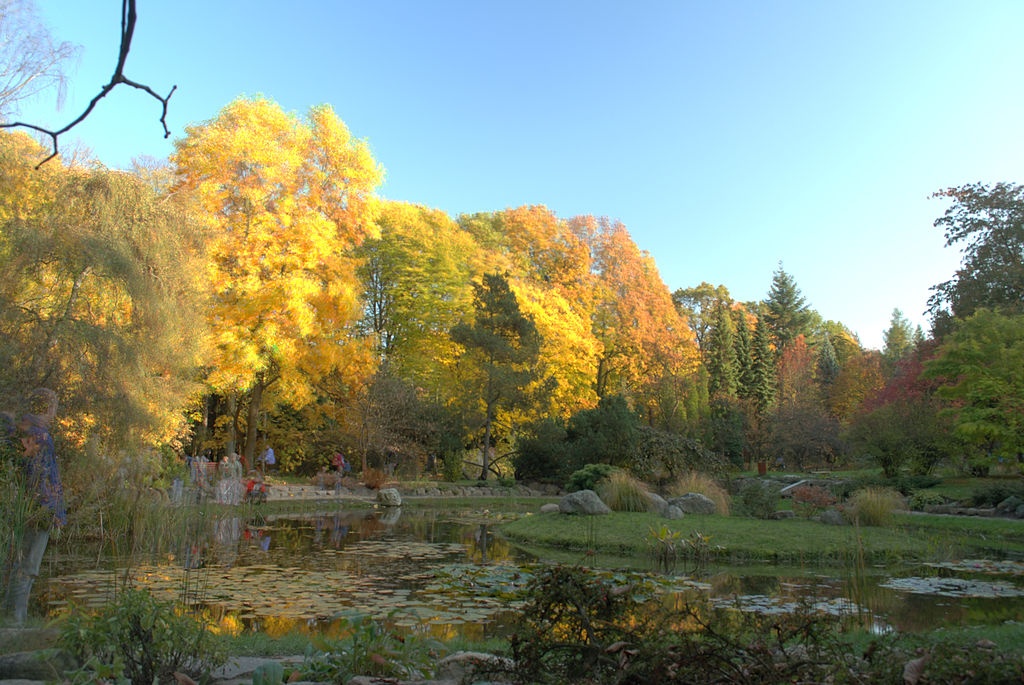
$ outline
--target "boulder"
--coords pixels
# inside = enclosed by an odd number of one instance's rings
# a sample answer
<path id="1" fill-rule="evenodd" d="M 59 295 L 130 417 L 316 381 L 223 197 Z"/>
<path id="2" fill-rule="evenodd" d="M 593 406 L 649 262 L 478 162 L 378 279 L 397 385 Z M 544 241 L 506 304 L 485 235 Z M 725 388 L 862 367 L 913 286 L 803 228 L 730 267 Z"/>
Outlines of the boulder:
<path id="1" fill-rule="evenodd" d="M 545 514 L 556 513 L 560 513 L 560 508 L 558 503 L 546 503 L 540 507 L 540 513 Z"/>
<path id="2" fill-rule="evenodd" d="M 702 494 L 698 493 L 686 493 L 684 495 L 670 499 L 668 503 L 678 507 L 685 514 L 712 514 L 716 513 L 716 506 L 713 500 Z"/>
<path id="3" fill-rule="evenodd" d="M 1017 496 L 1011 495 L 1000 502 L 996 507 L 996 512 L 1001 515 L 1014 515 L 1017 509 L 1022 505 L 1024 505 L 1024 500 Z"/>
<path id="4" fill-rule="evenodd" d="M 842 513 L 835 509 L 826 509 L 817 517 L 820 522 L 829 525 L 843 526 L 848 523 Z"/>
<path id="5" fill-rule="evenodd" d="M 683 519 L 685 515 L 683 511 L 677 506 L 673 505 L 668 505 L 664 514 L 663 513 L 663 517 L 670 520 L 678 520 Z"/>
<path id="6" fill-rule="evenodd" d="M 503 682 L 502 677 L 510 677 L 512 673 L 514 664 L 510 659 L 481 652 L 456 652 L 443 658 L 438 662 L 435 672 L 435 679 L 460 683 L 479 682 L 484 679 L 493 682 Z"/>
<path id="7" fill-rule="evenodd" d="M 400 507 L 402 504 L 402 499 L 398 490 L 394 488 L 386 488 L 377 492 L 377 503 L 386 507 Z"/>
<path id="8" fill-rule="evenodd" d="M 576 492 L 570 493 L 562 497 L 558 505 L 561 512 L 567 514 L 599 515 L 610 514 L 611 510 L 600 498 L 593 490 L 581 490 Z"/>
<path id="9" fill-rule="evenodd" d="M 648 501 L 648 510 L 661 516 L 665 516 L 669 506 L 665 499 L 654 493 L 646 492 L 645 495 Z"/>

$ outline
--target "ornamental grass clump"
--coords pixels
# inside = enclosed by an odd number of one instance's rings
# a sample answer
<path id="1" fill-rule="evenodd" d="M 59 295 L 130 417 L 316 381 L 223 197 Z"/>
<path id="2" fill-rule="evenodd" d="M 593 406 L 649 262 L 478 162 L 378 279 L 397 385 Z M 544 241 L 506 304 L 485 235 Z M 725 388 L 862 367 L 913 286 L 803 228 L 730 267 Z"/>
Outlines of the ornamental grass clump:
<path id="1" fill-rule="evenodd" d="M 650 502 L 645 484 L 624 471 L 617 470 L 597 483 L 596 492 L 603 502 L 613 511 L 626 512 L 648 512 Z"/>
<path id="2" fill-rule="evenodd" d="M 855 492 L 847 502 L 846 511 L 849 518 L 858 525 L 884 527 L 893 524 L 895 510 L 905 509 L 904 498 L 897 491 L 887 488 L 869 487 Z"/>
<path id="3" fill-rule="evenodd" d="M 718 481 L 708 474 L 696 472 L 691 472 L 681 476 L 669 486 L 668 491 L 669 496 L 678 496 L 690 493 L 696 493 L 706 496 L 715 503 L 715 513 L 725 516 L 729 515 L 731 498 L 728 492 Z"/>

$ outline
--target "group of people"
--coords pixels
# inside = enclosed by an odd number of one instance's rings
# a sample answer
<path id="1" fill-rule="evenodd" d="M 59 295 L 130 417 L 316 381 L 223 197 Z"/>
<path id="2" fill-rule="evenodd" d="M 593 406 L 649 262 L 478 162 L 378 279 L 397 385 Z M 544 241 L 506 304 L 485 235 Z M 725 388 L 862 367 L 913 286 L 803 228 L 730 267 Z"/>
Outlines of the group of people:
<path id="1" fill-rule="evenodd" d="M 3 414 L 5 449 L 8 457 L 12 459 L 24 484 L 24 489 L 30 498 L 20 537 L 12 546 L 9 581 L 4 600 L 4 611 L 18 624 L 24 623 L 27 617 L 29 597 L 52 531 L 66 525 L 67 519 L 63 489 L 53 440 L 50 430 L 57 409 L 56 394 L 49 390 L 40 389 L 34 393 L 33 401 L 40 404 L 38 410 L 18 416 L 8 413 Z"/>

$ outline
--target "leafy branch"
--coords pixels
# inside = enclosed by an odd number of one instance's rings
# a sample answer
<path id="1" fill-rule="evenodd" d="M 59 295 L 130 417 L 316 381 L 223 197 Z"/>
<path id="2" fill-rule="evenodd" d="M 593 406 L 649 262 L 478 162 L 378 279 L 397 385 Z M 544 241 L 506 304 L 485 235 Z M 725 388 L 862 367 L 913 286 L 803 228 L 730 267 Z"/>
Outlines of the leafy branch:
<path id="1" fill-rule="evenodd" d="M 132 80 L 125 76 L 124 71 L 137 19 L 136 0 L 122 0 L 122 14 L 119 56 L 115 70 L 110 80 L 89 103 L 83 112 L 71 122 L 60 129 L 52 130 L 33 124 L 24 122 L 0 123 L 0 128 L 13 128 L 18 127 L 27 128 L 48 136 L 52 142 L 52 153 L 36 165 L 37 169 L 58 155 L 58 138 L 69 131 L 87 118 L 101 99 L 108 95 L 116 86 L 123 84 L 144 91 L 161 103 L 162 107 L 160 122 L 164 130 L 164 138 L 170 137 L 170 132 L 166 123 L 168 102 L 178 86 L 174 85 L 166 96 L 161 96 L 149 86 Z"/>

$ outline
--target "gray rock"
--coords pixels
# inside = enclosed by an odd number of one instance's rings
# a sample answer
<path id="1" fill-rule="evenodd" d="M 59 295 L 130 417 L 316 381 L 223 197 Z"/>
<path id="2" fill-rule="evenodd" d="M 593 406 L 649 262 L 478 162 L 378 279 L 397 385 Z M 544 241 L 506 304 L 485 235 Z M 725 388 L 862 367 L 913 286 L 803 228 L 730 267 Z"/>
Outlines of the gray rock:
<path id="1" fill-rule="evenodd" d="M 56 648 L 36 651 L 18 652 L 0 656 L 0 680 L 17 680 L 60 681 L 63 672 L 75 668 L 76 664 L 70 654 Z"/>
<path id="2" fill-rule="evenodd" d="M 825 509 L 818 517 L 819 521 L 827 525 L 833 525 L 840 526 L 847 525 L 848 522 L 841 512 L 835 509 Z"/>
<path id="3" fill-rule="evenodd" d="M 673 505 L 668 505 L 668 506 L 664 514 L 663 513 L 664 518 L 671 520 L 678 520 L 683 519 L 685 515 L 683 511 L 677 506 Z"/>
<path id="4" fill-rule="evenodd" d="M 771 518 L 773 520 L 783 520 L 795 518 L 796 514 L 792 511 L 788 510 L 779 510 L 772 513 Z"/>
<path id="5" fill-rule="evenodd" d="M 435 678 L 460 683 L 478 682 L 483 679 L 488 679 L 492 682 L 500 682 L 503 676 L 510 677 L 512 673 L 514 664 L 510 659 L 481 652 L 457 652 L 440 660 L 435 671 Z"/>
<path id="6" fill-rule="evenodd" d="M 685 514 L 712 514 L 716 513 L 716 506 L 713 500 L 702 494 L 698 493 L 686 493 L 684 495 L 670 499 L 669 504 L 676 506 Z"/>
<path id="7" fill-rule="evenodd" d="M 562 497 L 559 503 L 559 508 L 562 513 L 569 514 L 598 515 L 610 514 L 611 510 L 600 498 L 593 490 L 581 490 L 576 492 L 570 493 Z"/>
<path id="8" fill-rule="evenodd" d="M 1008 514 L 1016 511 L 1020 506 L 1024 505 L 1024 500 L 1014 495 L 1011 495 L 1000 502 L 996 507 L 996 512 L 1003 514 Z"/>
<path id="9" fill-rule="evenodd" d="M 648 510 L 661 516 L 665 516 L 666 513 L 669 506 L 665 499 L 655 493 L 645 492 L 645 495 L 648 501 Z"/>
<path id="10" fill-rule="evenodd" d="M 540 507 L 540 513 L 545 514 L 556 513 L 560 513 L 560 508 L 558 503 L 546 503 Z"/>
<path id="11" fill-rule="evenodd" d="M 400 507 L 402 504 L 402 499 L 398 490 L 394 488 L 387 488 L 378 491 L 376 500 L 379 504 L 386 507 Z"/>

